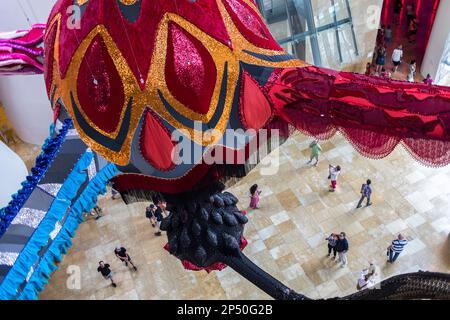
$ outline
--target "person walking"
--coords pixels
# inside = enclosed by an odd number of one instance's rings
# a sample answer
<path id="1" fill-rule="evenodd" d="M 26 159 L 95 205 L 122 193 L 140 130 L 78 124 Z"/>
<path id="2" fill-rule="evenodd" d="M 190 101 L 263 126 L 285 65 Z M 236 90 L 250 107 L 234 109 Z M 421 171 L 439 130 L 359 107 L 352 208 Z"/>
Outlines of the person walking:
<path id="1" fill-rule="evenodd" d="M 337 185 L 337 179 L 339 175 L 341 172 L 341 168 L 338 164 L 338 166 L 332 166 L 330 163 L 329 168 L 329 178 L 331 181 L 331 183 L 329 191 L 331 192 L 335 192 Z"/>
<path id="2" fill-rule="evenodd" d="M 392 57 L 393 67 L 393 72 L 395 73 L 401 63 L 401 60 L 403 56 L 403 49 L 402 45 L 400 45 L 395 49 L 393 51 Z"/>
<path id="3" fill-rule="evenodd" d="M 392 29 L 390 25 L 389 24 L 385 30 L 384 35 L 384 40 L 387 45 L 392 41 L 393 33 L 392 34 Z"/>
<path id="4" fill-rule="evenodd" d="M 408 242 L 402 234 L 399 234 L 397 239 L 393 240 L 391 245 L 389 246 L 387 250 L 387 254 L 389 258 L 387 262 L 391 263 L 395 262 L 400 254 L 404 249 Z"/>
<path id="5" fill-rule="evenodd" d="M 415 19 L 415 7 L 413 2 L 412 2 L 408 4 L 406 8 L 407 22 L 407 26 L 409 27 L 411 22 Z"/>
<path id="6" fill-rule="evenodd" d="M 116 247 L 114 251 L 115 254 L 117 258 L 121 261 L 125 263 L 125 267 L 126 265 L 128 268 L 128 264 L 132 265 L 134 270 L 137 271 L 137 268 L 132 261 L 131 258 L 127 252 L 126 248 L 122 247 Z"/>
<path id="7" fill-rule="evenodd" d="M 400 21 L 400 17 L 403 6 L 403 4 L 402 0 L 395 0 L 394 7 L 394 24 L 398 25 Z"/>
<path id="8" fill-rule="evenodd" d="M 339 238 L 336 245 L 336 250 L 338 254 L 338 258 L 339 258 L 338 262 L 342 263 L 341 267 L 343 268 L 348 264 L 347 253 L 349 248 L 349 244 L 347 238 L 346 240 L 346 236 L 345 232 L 341 232 L 339 236 Z"/>
<path id="9" fill-rule="evenodd" d="M 156 206 L 154 204 L 150 204 L 146 209 L 145 215 L 147 216 L 145 217 L 149 219 L 151 223 L 154 228 L 156 227 L 156 219 L 155 214 L 154 216 L 156 210 Z"/>
<path id="10" fill-rule="evenodd" d="M 259 209 L 259 204 L 261 191 L 258 189 L 258 185 L 256 184 L 254 184 L 250 189 L 250 203 L 249 207 L 253 209 Z"/>
<path id="11" fill-rule="evenodd" d="M 418 28 L 417 22 L 414 18 L 413 21 L 412 19 L 408 28 L 408 37 L 409 43 L 414 43 L 415 41 L 416 36 Z"/>
<path id="12" fill-rule="evenodd" d="M 376 71 L 379 75 L 381 73 L 381 69 L 384 67 L 385 63 L 386 49 L 384 45 L 380 45 L 378 48 L 377 52 L 376 67 Z"/>
<path id="13" fill-rule="evenodd" d="M 102 209 L 97 205 L 88 213 L 84 213 L 83 215 L 85 220 L 87 220 L 88 217 L 91 217 L 95 219 L 96 220 L 97 220 L 104 216 L 100 213 L 102 213 Z"/>
<path id="14" fill-rule="evenodd" d="M 166 209 L 167 204 L 164 200 L 160 199 L 158 202 L 157 207 L 154 213 L 154 215 L 156 219 L 157 232 L 155 232 L 156 237 L 157 236 L 161 236 L 161 231 L 160 227 L 161 223 L 164 218 L 164 213 Z"/>
<path id="15" fill-rule="evenodd" d="M 338 240 L 338 235 L 333 233 L 330 236 L 325 239 L 326 240 L 328 241 L 328 255 L 326 256 L 330 257 L 332 252 L 333 252 L 333 255 L 332 259 L 336 259 L 337 254 L 336 247 Z"/>
<path id="16" fill-rule="evenodd" d="M 116 283 L 114 281 L 113 277 L 113 273 L 110 268 L 110 264 L 106 264 L 102 261 L 99 262 L 99 268 L 98 266 L 97 271 L 101 273 L 103 277 L 107 280 L 109 279 L 110 280 L 113 287 L 117 287 Z"/>
<path id="17" fill-rule="evenodd" d="M 372 65 L 369 61 L 366 66 L 365 76 L 366 74 L 366 76 L 370 76 L 372 73 Z"/>
<path id="18" fill-rule="evenodd" d="M 427 74 L 426 80 L 425 78 L 423 81 L 423 83 L 428 85 L 432 85 L 433 84 L 433 80 L 430 74 Z"/>
<path id="19" fill-rule="evenodd" d="M 120 197 L 120 193 L 116 190 L 115 191 L 114 185 L 111 181 L 107 183 L 109 184 L 108 185 L 111 189 L 111 199 L 114 200 L 119 197 Z"/>
<path id="20" fill-rule="evenodd" d="M 409 72 L 407 76 L 407 81 L 410 82 L 415 82 L 416 68 L 416 60 L 412 60 L 409 66 Z"/>
<path id="21" fill-rule="evenodd" d="M 385 26 L 383 25 L 381 25 L 377 33 L 376 44 L 380 45 L 384 45 L 385 43 Z"/>
<path id="22" fill-rule="evenodd" d="M 310 144 L 311 154 L 310 159 L 307 164 L 313 163 L 312 162 L 314 158 L 316 160 L 313 166 L 317 166 L 319 159 L 320 154 L 322 150 L 322 149 L 317 140 L 315 140 Z"/>
<path id="23" fill-rule="evenodd" d="M 358 203 L 357 208 L 361 208 L 362 206 L 362 202 L 365 200 L 363 199 L 367 199 L 366 207 L 373 205 L 372 204 L 370 200 L 372 192 L 371 184 L 372 184 L 371 180 L 369 179 L 368 179 L 365 184 L 362 185 L 360 193 L 361 193 L 361 197 Z"/>
<path id="24" fill-rule="evenodd" d="M 115 188 L 111 188 L 111 195 L 112 193 L 111 199 L 114 200 L 120 196 L 119 192 L 114 189 Z"/>

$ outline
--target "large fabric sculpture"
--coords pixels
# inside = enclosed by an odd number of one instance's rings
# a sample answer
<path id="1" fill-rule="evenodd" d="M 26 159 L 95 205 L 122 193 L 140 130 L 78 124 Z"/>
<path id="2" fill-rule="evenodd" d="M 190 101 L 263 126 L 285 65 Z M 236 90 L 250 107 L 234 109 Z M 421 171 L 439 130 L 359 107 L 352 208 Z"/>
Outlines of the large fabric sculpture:
<path id="1" fill-rule="evenodd" d="M 196 270 L 219 270 L 229 265 L 274 298 L 283 299 L 306 299 L 266 273 L 246 258 L 242 251 L 246 244 L 243 232 L 248 216 L 236 208 L 237 198 L 224 191 L 223 183 L 227 178 L 244 176 L 251 167 L 248 161 L 255 154 L 251 146 L 256 140 L 257 147 L 270 146 L 270 137 L 261 137 L 247 130 L 276 129 L 286 138 L 293 128 L 322 139 L 328 139 L 339 129 L 363 155 L 376 158 L 386 156 L 401 142 L 416 159 L 429 166 L 442 166 L 450 163 L 450 89 L 378 79 L 311 66 L 285 53 L 271 36 L 252 0 L 59 0 L 50 15 L 45 34 L 45 78 L 49 97 L 57 118 L 61 121 L 70 116 L 81 138 L 93 150 L 115 165 L 120 172 L 114 179 L 115 188 L 129 201 L 162 197 L 168 200 L 170 215 L 160 227 L 167 231 L 169 241 L 165 248 L 181 260 L 186 268 Z M 412 298 L 441 298 L 450 296 L 449 276 L 441 274 L 412 274 L 389 280 L 382 284 L 382 294 L 373 298 L 407 297 Z M 191 161 L 175 161 L 181 144 L 187 141 L 193 145 Z M 74 4 L 79 6 L 79 27 L 67 22 L 74 20 L 67 8 Z M 237 133 L 237 139 L 226 139 L 227 128 Z M 372 293 L 364 293 L 346 298 L 366 299 Z M 172 141 L 178 132 L 182 132 L 180 140 Z M 212 155 L 216 161 L 212 163 L 204 160 Z M 235 163 L 243 154 L 244 162 Z"/>

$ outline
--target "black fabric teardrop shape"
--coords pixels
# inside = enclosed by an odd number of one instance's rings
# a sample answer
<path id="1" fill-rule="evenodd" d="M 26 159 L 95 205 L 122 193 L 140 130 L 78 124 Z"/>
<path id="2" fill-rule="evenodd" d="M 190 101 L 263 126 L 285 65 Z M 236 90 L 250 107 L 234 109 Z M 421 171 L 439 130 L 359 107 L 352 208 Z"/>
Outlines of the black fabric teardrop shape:
<path id="1" fill-rule="evenodd" d="M 207 256 L 207 254 L 205 250 L 202 246 L 199 246 L 195 251 L 195 257 L 197 261 L 199 266 L 203 266 L 204 262 L 205 263 Z"/>
<path id="2" fill-rule="evenodd" d="M 248 222 L 248 218 L 244 215 L 242 213 L 235 211 L 237 212 L 233 212 L 233 213 L 235 217 L 241 225 L 242 224 L 247 224 Z"/>
<path id="3" fill-rule="evenodd" d="M 169 252 L 172 254 L 176 254 L 178 250 L 178 237 L 175 235 L 170 238 L 172 239 L 169 239 Z"/>
<path id="4" fill-rule="evenodd" d="M 175 229 L 179 227 L 181 221 L 180 220 L 179 215 L 176 214 L 176 216 L 175 214 L 171 220 L 172 220 L 172 224 L 171 222 L 173 228 Z"/>
<path id="5" fill-rule="evenodd" d="M 238 224 L 238 222 L 234 215 L 229 213 L 225 213 L 223 217 L 223 219 L 226 225 L 234 227 L 233 226 L 239 225 Z"/>
<path id="6" fill-rule="evenodd" d="M 206 222 L 209 220 L 209 215 L 208 211 L 204 208 L 201 208 L 201 210 L 199 212 L 200 219 Z"/>
<path id="7" fill-rule="evenodd" d="M 223 219 L 220 213 L 216 211 L 215 211 L 211 213 L 211 217 L 213 222 L 219 225 L 222 225 L 223 223 Z"/>
<path id="8" fill-rule="evenodd" d="M 206 238 L 208 242 L 211 246 L 216 247 L 218 246 L 218 238 L 217 236 L 212 230 L 208 229 Z"/>
<path id="9" fill-rule="evenodd" d="M 217 196 L 219 195 L 214 195 L 214 205 L 217 207 L 221 207 L 221 208 L 225 207 L 225 204 L 221 197 Z"/>
<path id="10" fill-rule="evenodd" d="M 186 248 L 190 246 L 191 242 L 191 240 L 189 236 L 187 228 L 183 228 L 183 230 L 180 237 L 180 245 L 184 248 Z"/>
<path id="11" fill-rule="evenodd" d="M 237 204 L 239 200 L 238 201 L 237 197 L 232 194 L 228 192 L 225 192 L 221 195 L 224 197 L 232 201 L 233 204 Z"/>
<path id="12" fill-rule="evenodd" d="M 226 233 L 223 233 L 222 236 L 223 241 L 225 248 L 232 252 L 232 253 L 236 254 L 240 252 L 240 249 L 238 241 L 232 236 Z"/>
<path id="13" fill-rule="evenodd" d="M 202 229 L 201 225 L 198 223 L 196 219 L 195 218 L 192 222 L 192 227 L 191 225 L 192 233 L 193 235 L 197 237 L 200 236 Z"/>

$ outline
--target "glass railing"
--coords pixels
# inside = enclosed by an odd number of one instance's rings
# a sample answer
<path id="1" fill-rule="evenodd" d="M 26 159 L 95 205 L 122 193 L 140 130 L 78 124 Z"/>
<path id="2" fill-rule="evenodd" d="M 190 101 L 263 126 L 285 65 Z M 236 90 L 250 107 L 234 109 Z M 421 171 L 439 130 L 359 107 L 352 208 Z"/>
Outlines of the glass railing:
<path id="1" fill-rule="evenodd" d="M 316 65 L 328 67 L 334 67 L 354 61 L 358 55 L 358 49 L 354 31 L 349 0 L 257 0 L 258 5 L 274 37 L 287 52 Z"/>

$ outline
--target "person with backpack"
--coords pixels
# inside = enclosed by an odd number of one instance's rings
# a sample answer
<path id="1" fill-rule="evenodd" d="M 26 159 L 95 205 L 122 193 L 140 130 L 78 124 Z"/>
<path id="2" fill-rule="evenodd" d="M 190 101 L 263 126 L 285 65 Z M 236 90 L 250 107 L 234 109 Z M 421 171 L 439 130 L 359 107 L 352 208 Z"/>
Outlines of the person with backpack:
<path id="1" fill-rule="evenodd" d="M 330 257 L 331 253 L 332 252 L 333 252 L 333 256 L 332 259 L 336 259 L 337 251 L 336 252 L 336 247 L 338 239 L 338 235 L 333 233 L 330 236 L 325 239 L 326 240 L 328 241 L 328 255 L 326 256 Z"/>
<path id="2" fill-rule="evenodd" d="M 154 228 L 156 227 L 156 218 L 154 214 L 156 210 L 156 206 L 154 204 L 150 204 L 146 209 L 145 216 L 149 219 L 151 223 Z"/>
<path id="3" fill-rule="evenodd" d="M 161 223 L 165 216 L 164 215 L 166 208 L 167 204 L 164 200 L 160 199 L 159 198 L 158 202 L 154 215 L 156 220 L 157 232 L 155 232 L 156 237 L 157 236 L 162 236 L 160 227 Z"/>

